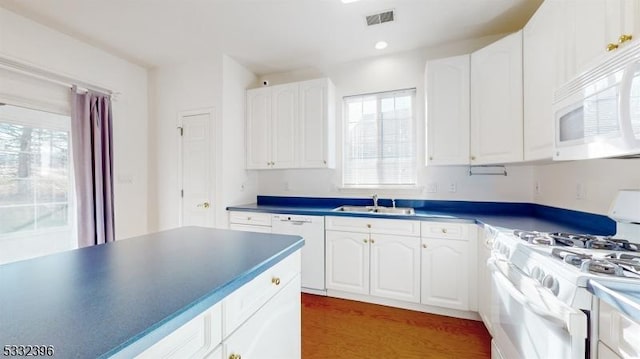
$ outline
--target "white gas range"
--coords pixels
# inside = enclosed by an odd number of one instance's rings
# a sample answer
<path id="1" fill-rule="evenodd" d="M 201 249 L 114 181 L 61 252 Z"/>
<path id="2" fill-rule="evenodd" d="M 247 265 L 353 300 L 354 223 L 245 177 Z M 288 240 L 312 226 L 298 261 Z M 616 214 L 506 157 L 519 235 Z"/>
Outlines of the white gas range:
<path id="1" fill-rule="evenodd" d="M 595 347 L 589 343 L 594 339 L 589 326 L 589 318 L 593 309 L 593 295 L 586 289 L 589 279 L 610 283 L 640 283 L 640 190 L 619 191 L 609 211 L 609 217 L 617 221 L 617 234 L 611 237 L 562 233 L 547 233 L 506 230 L 500 230 L 494 240 L 492 255 L 488 263 L 491 271 L 492 293 L 491 322 L 493 330 L 492 358 L 595 358 Z"/>

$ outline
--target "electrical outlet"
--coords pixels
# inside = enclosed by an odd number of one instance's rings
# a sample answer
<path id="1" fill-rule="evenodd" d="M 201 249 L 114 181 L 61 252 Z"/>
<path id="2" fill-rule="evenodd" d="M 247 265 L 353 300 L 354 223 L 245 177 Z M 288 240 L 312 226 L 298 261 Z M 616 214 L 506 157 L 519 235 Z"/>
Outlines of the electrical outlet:
<path id="1" fill-rule="evenodd" d="M 449 182 L 449 186 L 448 191 L 451 193 L 453 193 L 457 192 L 457 184 L 455 182 L 451 182 L 450 184 Z"/>
<path id="2" fill-rule="evenodd" d="M 426 190 L 427 193 L 436 193 L 438 192 L 437 183 L 427 183 Z"/>

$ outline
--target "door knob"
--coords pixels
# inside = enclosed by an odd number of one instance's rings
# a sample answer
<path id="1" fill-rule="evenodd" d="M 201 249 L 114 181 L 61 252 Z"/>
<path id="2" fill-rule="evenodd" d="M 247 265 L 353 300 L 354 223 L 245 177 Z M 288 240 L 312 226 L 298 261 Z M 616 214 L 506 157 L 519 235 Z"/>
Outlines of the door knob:
<path id="1" fill-rule="evenodd" d="M 202 207 L 207 208 L 211 207 L 210 206 L 209 202 L 203 202 L 205 203 L 198 204 L 197 207 L 202 208 Z"/>

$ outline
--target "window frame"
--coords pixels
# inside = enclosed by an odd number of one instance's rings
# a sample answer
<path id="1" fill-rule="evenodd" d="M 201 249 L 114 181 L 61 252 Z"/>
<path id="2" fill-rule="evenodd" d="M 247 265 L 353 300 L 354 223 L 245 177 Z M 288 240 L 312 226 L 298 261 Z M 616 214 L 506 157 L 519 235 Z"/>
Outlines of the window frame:
<path id="1" fill-rule="evenodd" d="M 418 174 L 419 170 L 418 157 L 416 105 L 417 92 L 417 88 L 404 88 L 394 90 L 375 92 L 344 96 L 342 100 L 342 123 L 343 127 L 342 132 L 343 139 L 342 141 L 341 176 L 341 186 L 337 189 L 346 191 L 353 190 L 379 189 L 382 190 L 388 189 L 399 190 L 415 190 L 420 188 L 418 184 Z M 383 136 L 381 124 L 383 120 L 380 115 L 382 99 L 387 98 L 392 98 L 401 93 L 406 93 L 410 95 L 411 99 L 411 129 L 410 134 L 412 143 L 413 169 L 412 183 L 398 184 L 383 184 L 379 183 L 373 184 L 349 184 L 345 183 L 346 165 L 348 161 L 346 160 L 349 135 L 348 116 L 348 107 L 349 99 L 360 98 L 365 98 L 371 96 L 375 96 L 376 100 L 376 123 L 378 124 L 377 145 L 377 160 L 382 159 L 383 143 L 382 138 Z"/>
<path id="2" fill-rule="evenodd" d="M 44 112 L 62 116 L 67 116 L 69 120 L 62 123 L 58 121 L 52 122 L 46 122 L 33 118 L 23 118 L 7 117 L 0 119 L 1 123 L 8 123 L 16 125 L 27 126 L 58 131 L 64 131 L 68 133 L 68 152 L 69 179 L 67 203 L 67 217 L 69 220 L 67 224 L 63 226 L 40 228 L 29 230 L 6 233 L 0 233 L 0 240 L 11 240 L 44 235 L 50 233 L 56 233 L 72 231 L 74 238 L 74 242 L 77 241 L 76 236 L 76 224 L 77 220 L 76 209 L 77 204 L 75 190 L 75 183 L 74 166 L 72 148 L 71 121 L 70 114 L 56 111 L 46 108 L 40 108 L 37 106 L 29 106 L 22 103 L 16 104 L 9 102 L 2 102 L 6 105 L 30 110 Z"/>

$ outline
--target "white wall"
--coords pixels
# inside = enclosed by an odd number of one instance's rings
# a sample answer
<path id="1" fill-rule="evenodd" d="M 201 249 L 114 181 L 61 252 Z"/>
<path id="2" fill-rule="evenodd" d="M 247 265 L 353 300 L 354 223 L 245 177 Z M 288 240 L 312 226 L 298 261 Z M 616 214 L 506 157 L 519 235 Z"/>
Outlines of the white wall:
<path id="1" fill-rule="evenodd" d="M 536 166 L 534 170 L 534 181 L 538 181 L 540 188 L 540 193 L 534 193 L 534 202 L 546 205 L 600 214 L 607 214 L 608 209 L 618 189 L 640 189 L 640 159 L 602 159 L 598 160 L 591 160 L 556 163 Z M 582 192 L 580 200 L 578 196 L 578 186 Z"/>
<path id="2" fill-rule="evenodd" d="M 220 194 L 221 204 L 217 213 L 217 227 L 222 228 L 228 227 L 228 216 L 225 209 L 228 205 L 234 205 L 253 202 L 257 194 L 257 174 L 253 171 L 246 171 L 245 166 L 245 100 L 246 89 L 255 86 L 257 80 L 255 75 L 228 56 L 223 55 L 223 83 L 222 93 L 223 97 L 222 112 L 222 138 L 221 142 L 222 166 L 217 181 L 221 186 L 222 190 Z"/>
<path id="3" fill-rule="evenodd" d="M 178 159 L 178 134 L 176 129 L 177 119 L 180 112 L 214 107 L 215 111 L 215 122 L 214 126 L 215 140 L 214 169 L 215 177 L 213 205 L 215 220 L 215 226 L 223 228 L 227 226 L 227 214 L 225 208 L 229 205 L 255 201 L 257 175 L 245 171 L 244 148 L 244 109 L 245 89 L 255 84 L 256 80 L 255 75 L 227 56 L 221 54 L 213 58 L 153 69 L 150 74 L 150 88 L 151 130 L 150 157 L 152 180 L 150 184 L 151 194 L 149 198 L 150 217 L 149 226 L 151 230 L 160 230 L 177 227 L 179 218 L 179 205 L 177 169 Z"/>
<path id="4" fill-rule="evenodd" d="M 152 231 L 178 227 L 179 215 L 178 160 L 178 139 L 177 124 L 179 112 L 209 108 L 215 108 L 215 121 L 219 123 L 221 114 L 222 68 L 222 60 L 221 56 L 217 59 L 204 59 L 200 61 L 156 68 L 150 71 L 149 91 L 150 126 L 150 187 L 149 206 L 150 210 L 149 227 Z M 217 205 L 214 199 L 213 206 Z"/>
<path id="5" fill-rule="evenodd" d="M 391 55 L 377 57 L 333 66 L 326 69 L 305 69 L 286 73 L 261 76 L 258 81 L 269 80 L 271 84 L 277 84 L 326 76 L 331 78 L 336 87 L 336 119 L 337 123 L 336 136 L 338 158 L 335 170 L 297 170 L 259 171 L 259 184 L 258 193 L 262 195 L 312 196 L 350 196 L 359 197 L 371 195 L 372 191 L 352 191 L 340 190 L 341 180 L 341 167 L 342 129 L 341 125 L 343 96 L 416 87 L 416 106 L 418 157 L 419 164 L 424 164 L 425 142 L 424 113 L 424 73 L 426 60 L 430 59 L 457 55 L 470 52 L 496 40 L 500 36 L 493 36 L 480 39 L 464 41 L 435 48 L 420 49 Z M 416 191 L 376 191 L 382 196 L 402 198 L 410 198 L 530 202 L 532 198 L 532 179 L 533 169 L 529 166 L 508 166 L 508 176 L 468 176 L 468 167 L 426 167 L 421 165 L 419 173 L 418 182 L 423 188 Z M 437 186 L 438 193 L 428 193 L 426 188 L 433 184 Z M 456 184 L 456 193 L 449 192 L 450 183 Z"/>
<path id="6" fill-rule="evenodd" d="M 147 145 L 148 139 L 147 128 L 148 124 L 147 101 L 147 71 L 143 68 L 61 33 L 48 28 L 0 7 L 0 56 L 10 58 L 79 80 L 116 91 L 121 93 L 113 104 L 114 132 L 115 220 L 117 238 L 124 238 L 147 233 Z"/>

